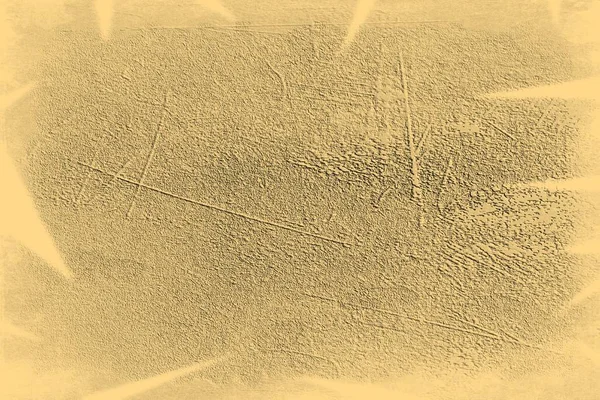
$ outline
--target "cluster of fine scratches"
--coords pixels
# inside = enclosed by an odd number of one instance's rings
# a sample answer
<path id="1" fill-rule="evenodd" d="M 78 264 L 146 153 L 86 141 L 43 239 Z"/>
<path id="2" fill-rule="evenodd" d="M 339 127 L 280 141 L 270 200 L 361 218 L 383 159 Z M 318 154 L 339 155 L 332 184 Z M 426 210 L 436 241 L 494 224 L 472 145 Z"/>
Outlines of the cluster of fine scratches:
<path id="1" fill-rule="evenodd" d="M 43 70 L 58 101 L 36 122 L 48 135 L 30 156 L 35 193 L 54 225 L 68 221 L 61 239 L 76 278 L 71 286 L 53 288 L 58 294 L 41 306 L 40 330 L 56 339 L 41 352 L 49 359 L 62 347 L 61 362 L 99 366 L 133 380 L 234 351 L 236 356 L 202 374 L 207 380 L 223 386 L 305 374 L 374 379 L 420 367 L 433 370 L 448 366 L 468 371 L 510 363 L 516 370 L 532 367 L 514 354 L 535 351 L 534 360 L 560 356 L 545 343 L 559 336 L 563 328 L 555 313 L 570 294 L 569 270 L 572 261 L 561 250 L 576 225 L 576 200 L 567 194 L 522 187 L 518 184 L 571 174 L 570 141 L 577 128 L 561 102 L 483 100 L 481 95 L 506 89 L 507 77 L 537 83 L 569 77 L 562 65 L 539 68 L 540 59 L 566 57 L 540 39 L 472 33 L 455 27 L 365 28 L 360 41 L 337 54 L 344 32 L 331 25 L 280 32 L 163 29 L 127 32 L 98 47 L 66 32 L 59 38 L 61 58 L 73 60 L 68 66 L 50 57 L 51 70 Z M 70 54 L 71 42 L 80 40 L 87 54 Z M 506 61 L 519 57 L 522 66 L 516 71 Z M 40 108 L 47 104 L 41 91 Z"/>

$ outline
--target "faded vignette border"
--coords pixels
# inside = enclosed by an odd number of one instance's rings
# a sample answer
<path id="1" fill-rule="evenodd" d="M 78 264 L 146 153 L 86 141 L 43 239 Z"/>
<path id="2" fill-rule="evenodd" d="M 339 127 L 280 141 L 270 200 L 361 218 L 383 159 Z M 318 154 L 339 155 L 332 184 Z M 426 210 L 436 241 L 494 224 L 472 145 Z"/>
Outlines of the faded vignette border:
<path id="1" fill-rule="evenodd" d="M 135 1 L 21 0 L 2 3 L 0 226 L 2 237 L 2 355 L 0 398 L 15 399 L 592 399 L 600 393 L 599 236 L 598 92 L 600 3 L 592 1 L 347 1 Z"/>

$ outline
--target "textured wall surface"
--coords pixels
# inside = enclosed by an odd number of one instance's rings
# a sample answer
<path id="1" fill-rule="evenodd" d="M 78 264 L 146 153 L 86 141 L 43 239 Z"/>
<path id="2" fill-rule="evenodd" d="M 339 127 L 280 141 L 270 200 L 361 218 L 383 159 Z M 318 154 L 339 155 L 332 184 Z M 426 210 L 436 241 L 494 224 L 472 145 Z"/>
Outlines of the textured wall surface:
<path id="1" fill-rule="evenodd" d="M 598 184 L 596 96 L 598 46 L 592 39 L 599 4 L 591 1 L 290 1 L 127 1 L 30 0 L 7 2 L 2 84 L 2 325 L 2 398 L 11 399 L 469 399 L 593 400 L 600 392 L 600 320 L 598 313 Z"/>

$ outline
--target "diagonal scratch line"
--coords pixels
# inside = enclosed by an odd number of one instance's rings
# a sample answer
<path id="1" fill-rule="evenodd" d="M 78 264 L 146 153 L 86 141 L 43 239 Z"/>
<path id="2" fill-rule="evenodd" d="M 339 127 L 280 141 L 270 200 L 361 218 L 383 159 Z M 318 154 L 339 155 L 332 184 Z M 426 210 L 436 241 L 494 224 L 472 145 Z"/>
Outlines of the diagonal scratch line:
<path id="1" fill-rule="evenodd" d="M 423 202 L 423 198 L 420 175 L 420 162 L 414 141 L 415 137 L 412 128 L 412 123 L 411 110 L 409 102 L 408 83 L 408 79 L 402 52 L 399 53 L 399 63 L 400 71 L 406 118 L 406 128 L 408 136 L 411 164 L 411 173 L 412 197 L 419 207 L 419 227 L 422 227 L 424 223 Z"/>
<path id="2" fill-rule="evenodd" d="M 391 315 L 402 319 L 431 325 L 446 329 L 453 330 L 475 335 L 494 339 L 498 339 L 498 337 L 487 334 L 469 330 L 463 328 L 445 324 L 440 322 L 425 319 L 402 314 L 389 310 L 383 309 L 346 302 L 332 298 L 306 293 L 300 293 L 306 296 L 329 302 L 336 303 L 341 306 L 344 306 L 374 311 L 382 314 Z"/>
<path id="3" fill-rule="evenodd" d="M 98 140 L 98 143 L 96 143 L 97 148 L 94 152 L 92 159 L 91 164 L 92 165 L 96 164 L 99 155 L 104 141 L 109 134 L 105 130 L 101 136 Z M 76 202 L 77 206 L 81 203 L 83 196 L 85 190 L 91 178 L 90 174 L 88 173 L 85 178 L 83 182 L 77 195 Z"/>
<path id="4" fill-rule="evenodd" d="M 500 132 L 501 133 L 513 140 L 516 140 L 514 136 L 507 132 L 506 130 L 502 129 L 495 124 L 491 122 L 487 121 L 483 121 L 484 123 Z"/>
<path id="5" fill-rule="evenodd" d="M 289 86 L 284 75 L 277 70 L 268 60 L 265 60 L 270 69 L 277 75 L 281 82 L 282 88 L 282 101 L 284 96 L 286 98 L 290 108 L 290 113 L 292 120 L 293 118 L 292 126 L 296 135 L 299 135 L 299 130 L 298 126 L 297 113 L 295 112 L 291 112 L 295 109 L 294 102 L 290 94 Z M 268 49 L 266 49 L 266 50 L 268 54 Z"/>
<path id="6" fill-rule="evenodd" d="M 333 238 L 304 231 L 288 226 L 274 222 L 262 219 L 245 214 L 233 211 L 203 202 L 176 194 L 151 186 L 122 177 L 115 175 L 103 170 L 81 162 L 76 161 L 76 163 L 93 170 L 110 176 L 118 180 L 149 190 L 183 201 L 216 211 L 237 217 L 282 229 L 297 233 L 306 236 L 312 237 L 326 241 L 348 246 L 356 245 L 353 243 Z"/>
<path id="7" fill-rule="evenodd" d="M 494 263 L 502 266 L 503 265 L 514 270 L 514 271 L 519 272 L 525 276 L 530 275 L 527 271 L 517 266 L 517 264 L 513 260 L 502 257 L 499 251 L 496 251 L 494 255 L 494 250 L 490 247 L 482 243 L 475 243 L 476 247 L 479 249 Z"/>
<path id="8" fill-rule="evenodd" d="M 114 184 L 117 179 L 122 173 L 131 163 L 135 157 L 131 157 L 128 161 L 125 162 L 117 172 L 116 174 L 112 176 L 110 181 L 105 185 L 109 186 L 113 184 Z M 96 193 L 89 201 L 88 199 L 88 204 L 91 204 L 100 194 L 101 193 Z"/>
<path id="9" fill-rule="evenodd" d="M 154 156 L 160 136 L 160 132 L 165 118 L 168 99 L 168 93 L 166 93 L 163 104 L 163 112 L 160 119 L 153 141 L 148 157 L 144 166 L 140 180 L 126 216 L 130 218 L 134 208 L 136 200 L 139 195 L 142 186 L 147 174 L 150 165 Z"/>
<path id="10" fill-rule="evenodd" d="M 300 294 L 309 297 L 343 306 L 369 310 L 383 314 L 394 316 L 398 318 L 415 322 L 422 323 L 438 327 L 444 329 L 456 331 L 476 336 L 484 337 L 489 339 L 511 343 L 517 345 L 539 350 L 549 351 L 554 353 L 554 351 L 537 346 L 511 336 L 507 338 L 502 337 L 497 334 L 479 332 L 440 322 L 411 316 L 402 314 L 389 310 L 376 308 L 353 303 L 345 302 L 338 299 L 303 292 L 299 292 Z M 400 331 L 398 328 L 382 326 L 381 325 L 371 324 L 361 321 L 360 324 L 368 325 L 387 330 Z M 491 332 L 481 327 L 476 328 Z"/>
<path id="11" fill-rule="evenodd" d="M 495 332 L 480 325 L 466 320 L 460 316 L 460 313 L 456 313 L 459 315 L 450 315 L 450 318 L 458 322 L 462 323 L 471 327 L 475 329 L 480 330 L 492 336 L 495 336 L 500 338 L 504 336 L 508 337 L 513 340 L 518 341 L 521 340 L 503 331 L 499 331 L 502 333 Z"/>
<path id="12" fill-rule="evenodd" d="M 430 125 L 432 124 L 428 124 L 425 131 L 421 137 L 417 145 L 417 147 L 415 151 L 418 158 L 420 158 L 424 155 L 423 150 L 423 146 L 424 144 L 428 139 L 430 135 L 432 126 Z"/>
<path id="13" fill-rule="evenodd" d="M 282 86 L 282 95 L 283 97 L 287 97 L 289 98 L 287 86 L 285 78 L 281 75 L 281 73 L 276 70 L 271 63 L 267 60 L 266 63 L 270 68 L 277 76 L 281 82 Z"/>
<path id="14" fill-rule="evenodd" d="M 547 117 L 551 110 L 553 105 L 554 105 L 554 98 L 551 98 L 549 102 L 547 107 L 537 121 L 534 129 L 538 129 L 545 118 Z"/>
<path id="15" fill-rule="evenodd" d="M 513 280 L 520 281 L 520 278 L 500 268 L 498 268 L 491 264 L 485 262 L 457 247 L 450 246 L 448 247 L 456 253 L 444 252 L 444 253 L 449 260 L 455 261 L 461 264 L 465 262 L 465 260 L 469 260 L 482 267 L 490 269 L 501 275 Z"/>
<path id="16" fill-rule="evenodd" d="M 514 275 L 509 272 L 497 267 L 492 264 L 498 264 L 497 261 L 492 258 L 492 263 L 488 263 L 483 261 L 479 259 L 474 255 L 469 253 L 465 248 L 461 248 L 453 244 L 449 244 L 448 247 L 455 252 L 455 255 L 472 261 L 477 264 L 485 268 L 488 268 L 496 272 L 509 278 L 514 279 L 520 281 L 521 279 L 516 275 Z M 519 268 L 514 268 L 513 271 L 520 272 L 525 275 L 528 275 L 527 272 Z M 489 252 L 485 254 L 490 258 Z"/>

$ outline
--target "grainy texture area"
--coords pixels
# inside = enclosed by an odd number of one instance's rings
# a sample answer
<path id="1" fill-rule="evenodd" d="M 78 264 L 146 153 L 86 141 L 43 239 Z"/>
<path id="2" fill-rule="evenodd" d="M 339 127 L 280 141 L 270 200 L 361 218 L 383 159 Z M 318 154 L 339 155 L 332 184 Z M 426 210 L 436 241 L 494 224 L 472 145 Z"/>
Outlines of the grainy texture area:
<path id="1" fill-rule="evenodd" d="M 7 367 L 31 390 L 7 392 L 10 399 L 229 399 L 372 398 L 461 399 L 591 399 L 599 392 L 597 372 L 598 321 L 593 319 L 594 297 L 565 312 L 567 305 L 596 273 L 595 259 L 568 251 L 573 242 L 588 237 L 597 222 L 597 199 L 587 192 L 548 189 L 531 183 L 571 179 L 587 174 L 598 164 L 594 157 L 584 157 L 586 128 L 594 113 L 590 101 L 555 97 L 512 99 L 487 95 L 587 78 L 598 69 L 585 61 L 586 45 L 568 39 L 552 23 L 544 2 L 459 2 L 461 9 L 435 2 L 377 2 L 351 42 L 347 33 L 354 7 L 334 0 L 317 5 L 306 2 L 208 2 L 209 15 L 197 4 L 127 2 L 115 7 L 110 34 L 98 25 L 92 7 L 75 1 L 51 4 L 56 13 L 36 17 L 25 2 L 10 7 L 21 42 L 9 52 L 18 82 L 36 82 L 35 90 L 5 111 L 6 145 L 47 230 L 73 277 L 65 279 L 32 249 L 11 245 L 3 259 L 3 313 L 38 340 L 8 338 L 2 350 Z M 122 394 L 102 391 L 176 370 L 181 376 Z M 200 372 L 180 369 L 226 355 Z M 561 9 L 563 22 L 579 9 L 569 3 Z M 589 358 L 572 350 L 589 348 Z"/>

